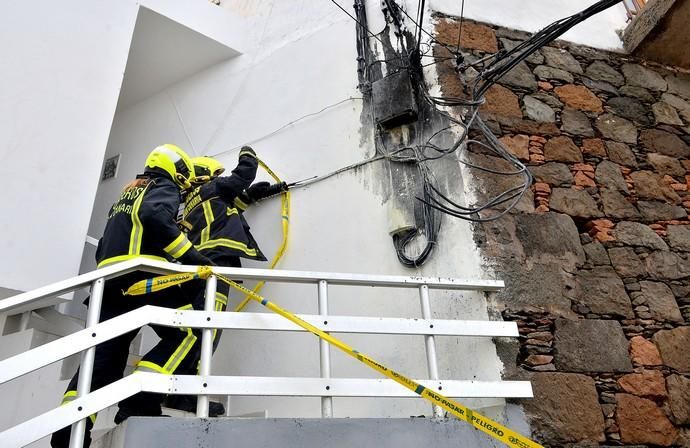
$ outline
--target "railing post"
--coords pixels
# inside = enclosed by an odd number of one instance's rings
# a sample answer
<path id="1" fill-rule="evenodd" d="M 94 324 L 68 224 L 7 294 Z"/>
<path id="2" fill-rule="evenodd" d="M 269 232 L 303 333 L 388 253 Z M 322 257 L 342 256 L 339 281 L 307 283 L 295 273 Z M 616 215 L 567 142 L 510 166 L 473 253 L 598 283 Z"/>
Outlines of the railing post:
<path id="1" fill-rule="evenodd" d="M 91 347 L 83 352 L 81 358 L 77 389 L 77 396 L 81 397 L 89 393 L 90 391 L 96 347 Z M 98 324 L 100 316 L 104 286 L 104 278 L 99 278 L 93 282 L 89 302 L 85 327 L 88 328 Z M 73 424 L 72 427 L 69 448 L 82 448 L 86 424 L 85 418 Z"/>
<path id="2" fill-rule="evenodd" d="M 211 371 L 213 336 L 213 329 L 209 327 L 202 330 L 201 353 L 199 375 L 205 377 L 210 375 Z M 217 286 L 217 279 L 215 275 L 211 275 L 207 280 L 206 286 L 204 311 L 209 312 L 214 312 L 215 298 Z M 197 401 L 197 410 L 196 415 L 200 418 L 207 418 L 209 414 L 209 396 L 204 394 L 199 394 Z M 210 315 L 206 320 L 211 321 Z M 207 385 L 204 382 L 204 387 Z"/>
<path id="3" fill-rule="evenodd" d="M 426 353 L 429 377 L 432 380 L 439 380 L 437 359 L 435 343 L 435 337 L 432 335 L 427 335 L 425 338 Z M 430 306 L 429 289 L 427 285 L 420 285 L 419 287 L 422 316 L 425 319 L 430 319 L 432 318 Z M 434 405 L 433 408 L 433 414 L 435 418 L 443 418 L 444 413 L 441 407 Z"/>
<path id="4" fill-rule="evenodd" d="M 319 339 L 320 351 L 320 373 L 322 378 L 331 378 L 330 345 L 324 339 Z M 318 284 L 318 300 L 319 314 L 322 316 L 328 316 L 328 283 L 324 280 L 320 280 Z M 321 397 L 321 412 L 322 418 L 331 418 L 333 414 L 332 403 L 332 397 L 326 396 Z"/>

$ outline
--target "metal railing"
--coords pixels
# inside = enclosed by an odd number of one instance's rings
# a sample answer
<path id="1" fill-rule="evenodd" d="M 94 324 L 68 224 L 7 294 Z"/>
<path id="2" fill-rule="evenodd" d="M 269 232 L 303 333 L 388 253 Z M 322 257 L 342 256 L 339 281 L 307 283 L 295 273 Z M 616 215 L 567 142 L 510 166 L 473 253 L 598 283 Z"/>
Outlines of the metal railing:
<path id="1" fill-rule="evenodd" d="M 623 3 L 626 10 L 626 14 L 628 18 L 628 21 L 632 21 L 646 6 L 648 0 L 623 0 Z"/>
<path id="2" fill-rule="evenodd" d="M 147 306 L 99 323 L 100 308 L 105 280 L 138 270 L 161 274 L 195 272 L 197 268 L 145 259 L 136 259 L 110 266 L 0 301 L 0 313 L 10 314 L 40 306 L 46 298 L 57 296 L 91 285 L 91 296 L 85 329 L 0 362 L 0 384 L 4 383 L 82 351 L 77 399 L 0 433 L 0 447 L 24 446 L 74 422 L 71 448 L 80 448 L 87 417 L 141 391 L 198 396 L 197 417 L 208 417 L 208 399 L 209 395 L 278 396 L 321 397 L 321 413 L 324 418 L 333 416 L 332 397 L 412 397 L 417 396 L 387 379 L 331 378 L 330 346 L 320 339 L 320 378 L 210 376 L 212 359 L 212 332 L 213 328 L 282 331 L 305 331 L 276 314 L 241 312 L 213 312 L 217 280 L 213 275 L 207 280 L 205 311 L 187 311 Z M 298 315 L 313 325 L 329 332 L 424 336 L 429 380 L 418 380 L 426 387 L 443 391 L 448 397 L 481 398 L 532 398 L 531 384 L 526 381 L 468 381 L 439 379 L 434 336 L 517 337 L 518 331 L 515 322 L 431 319 L 429 289 L 485 291 L 496 291 L 504 286 L 500 281 L 469 281 L 461 279 L 370 275 L 214 267 L 215 272 L 233 278 L 278 282 L 312 284 L 317 287 L 319 315 Z M 200 370 L 198 376 L 136 373 L 93 392 L 89 391 L 96 345 L 148 324 L 202 329 Z M 328 285 L 370 286 L 419 289 L 422 319 L 337 316 L 328 315 Z M 434 406 L 434 416 L 441 417 L 441 410 Z"/>

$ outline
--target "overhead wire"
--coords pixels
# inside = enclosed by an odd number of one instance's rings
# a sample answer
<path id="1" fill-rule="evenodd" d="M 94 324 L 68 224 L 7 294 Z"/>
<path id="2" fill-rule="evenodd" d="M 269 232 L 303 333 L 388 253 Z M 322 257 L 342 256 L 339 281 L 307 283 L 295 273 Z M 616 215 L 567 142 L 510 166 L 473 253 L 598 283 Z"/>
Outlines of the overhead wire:
<path id="1" fill-rule="evenodd" d="M 411 229 L 394 236 L 394 243 L 399 260 L 407 266 L 420 266 L 436 246 L 441 214 L 476 222 L 486 222 L 499 219 L 516 207 L 534 180 L 526 165 L 509 152 L 493 133 L 478 113 L 486 91 L 504 75 L 539 48 L 551 42 L 578 23 L 620 2 L 622 0 L 603 0 L 576 14 L 556 21 L 509 51 L 503 50 L 468 64 L 461 50 L 465 2 L 462 0 L 457 48 L 453 49 L 437 39 L 423 27 L 423 0 L 418 4 L 416 21 L 394 0 L 384 0 L 385 11 L 398 29 L 396 33 L 401 50 L 401 57 L 405 57 L 408 63 L 401 66 L 409 69 L 413 89 L 433 112 L 445 118 L 451 124 L 431 132 L 426 141 L 388 151 L 379 125 L 375 124 L 375 141 L 378 155 L 320 177 L 311 178 L 300 182 L 296 186 L 309 185 L 337 174 L 372 162 L 386 159 L 392 162 L 414 163 L 422 180 L 421 196 L 415 198 L 422 204 L 423 230 Z M 445 157 L 456 153 L 458 162 L 472 169 L 498 176 L 520 176 L 521 181 L 496 193 L 486 194 L 481 203 L 471 206 L 460 204 L 437 186 L 435 177 L 428 163 Z M 466 98 L 432 95 L 424 77 L 424 68 L 453 59 L 457 62 L 456 69 L 465 85 Z M 496 157 L 512 168 L 505 169 L 490 168 L 468 158 L 474 148 Z M 406 30 L 402 24 L 402 15 L 416 26 L 412 32 L 414 46 L 410 51 L 402 37 Z M 420 234 L 426 237 L 426 245 L 420 254 L 407 256 L 407 248 Z M 434 142 L 444 132 L 454 133 L 453 144 L 442 146 Z M 434 43 L 446 49 L 451 56 L 427 55 Z M 428 120 L 418 119 L 422 132 L 417 133 L 420 140 Z M 466 73 L 470 67 L 476 68 L 473 80 Z M 421 64 L 423 57 L 435 58 L 433 62 Z M 422 33 L 430 38 L 428 43 L 421 43 Z M 480 138 L 470 138 L 470 130 L 476 131 Z M 358 48 L 364 47 L 358 35 Z"/>

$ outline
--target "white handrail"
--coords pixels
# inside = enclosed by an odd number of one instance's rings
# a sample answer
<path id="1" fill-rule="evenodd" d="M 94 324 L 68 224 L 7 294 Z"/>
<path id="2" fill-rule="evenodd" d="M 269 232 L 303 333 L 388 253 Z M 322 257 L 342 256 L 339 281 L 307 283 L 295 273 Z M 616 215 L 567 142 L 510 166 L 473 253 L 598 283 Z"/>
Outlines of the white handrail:
<path id="1" fill-rule="evenodd" d="M 205 311 L 186 311 L 150 306 L 145 306 L 98 324 L 104 281 L 134 271 L 145 271 L 157 274 L 197 272 L 198 267 L 175 264 L 140 258 L 109 266 L 0 301 L 0 312 L 10 314 L 32 309 L 50 298 L 90 285 L 92 289 L 87 328 L 0 362 L 0 384 L 80 352 L 82 356 L 77 399 L 68 404 L 0 433 L 0 446 L 6 446 L 5 441 L 30 443 L 74 422 L 70 447 L 80 447 L 85 425 L 84 418 L 142 390 L 170 394 L 193 394 L 198 396 L 197 416 L 206 417 L 208 412 L 208 395 L 215 394 L 321 396 L 328 405 L 331 396 L 414 396 L 402 390 L 390 380 L 347 379 L 323 377 L 313 378 L 210 377 L 212 345 L 211 340 L 212 328 L 290 331 L 305 331 L 298 326 L 278 316 L 264 313 L 222 313 L 213 311 L 216 288 L 215 275 L 207 279 Z M 319 315 L 299 315 L 303 319 L 324 331 L 344 333 L 425 335 L 427 341 L 428 361 L 432 380 L 419 381 L 431 388 L 437 387 L 449 396 L 480 397 L 532 397 L 530 382 L 486 382 L 438 380 L 435 372 L 436 354 L 432 343 L 434 335 L 501 337 L 505 336 L 518 337 L 517 325 L 513 322 L 465 321 L 430 319 L 428 289 L 495 291 L 503 287 L 503 282 L 490 280 L 472 281 L 452 278 L 353 274 L 214 267 L 215 272 L 236 279 L 312 284 L 319 287 L 320 298 L 325 300 L 325 285 L 337 285 L 417 288 L 421 295 L 424 319 L 384 318 L 337 316 L 326 316 L 325 307 L 321 306 Z M 89 388 L 96 345 L 148 324 L 202 329 L 201 360 L 200 376 L 166 376 L 138 373 L 93 392 Z M 331 364 L 328 356 L 321 363 Z"/>
<path id="2" fill-rule="evenodd" d="M 401 276 L 299 271 L 219 267 L 213 267 L 214 271 L 230 278 L 249 280 L 264 280 L 272 282 L 282 282 L 316 284 L 323 279 L 332 285 L 371 286 L 409 288 L 417 288 L 423 284 L 432 289 L 465 290 L 474 291 L 498 291 L 504 287 L 504 282 L 495 280 L 469 280 L 441 277 Z M 161 274 L 196 272 L 197 266 L 182 265 L 143 258 L 137 258 L 102 268 L 21 294 L 0 300 L 0 312 L 12 314 L 15 309 L 49 297 L 55 297 L 89 285 L 99 278 L 110 279 L 137 270 Z M 21 311 L 28 310 L 24 306 Z"/>

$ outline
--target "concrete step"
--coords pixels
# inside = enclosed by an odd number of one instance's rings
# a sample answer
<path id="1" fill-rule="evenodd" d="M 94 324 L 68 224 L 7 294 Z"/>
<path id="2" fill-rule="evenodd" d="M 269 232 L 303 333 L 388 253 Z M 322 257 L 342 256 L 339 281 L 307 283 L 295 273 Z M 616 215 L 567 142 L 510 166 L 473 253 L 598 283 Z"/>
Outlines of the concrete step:
<path id="1" fill-rule="evenodd" d="M 128 447 L 166 448 L 174 446 L 216 448 L 242 447 L 281 448 L 291 447 L 310 448 L 408 448 L 452 446 L 483 448 L 504 446 L 483 433 L 470 427 L 467 423 L 453 419 L 437 420 L 420 418 L 390 419 L 371 418 L 367 419 L 263 419 L 219 418 L 209 419 L 162 417 L 137 417 L 131 418 L 103 437 L 95 448 L 123 448 Z"/>

